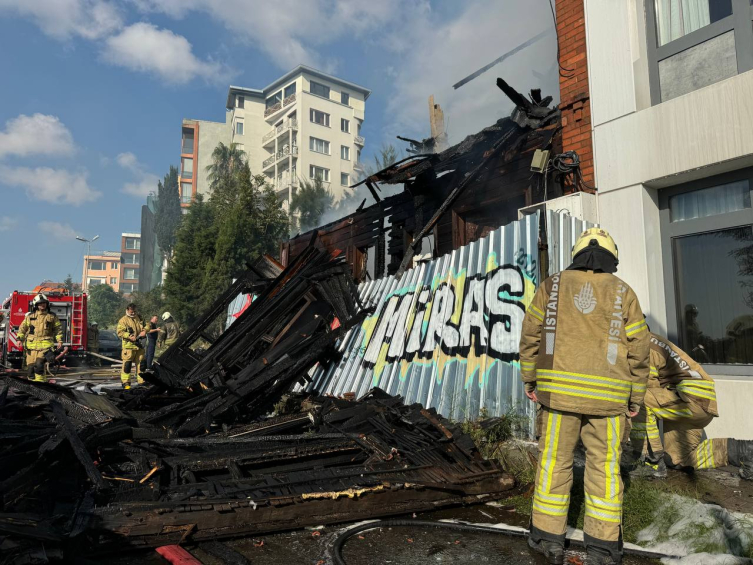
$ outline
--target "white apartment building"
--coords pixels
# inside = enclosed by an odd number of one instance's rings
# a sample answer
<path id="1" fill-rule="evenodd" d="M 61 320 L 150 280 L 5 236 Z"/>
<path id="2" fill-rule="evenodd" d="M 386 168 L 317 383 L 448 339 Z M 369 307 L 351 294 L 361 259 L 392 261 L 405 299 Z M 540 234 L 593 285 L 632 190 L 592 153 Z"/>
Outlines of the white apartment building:
<path id="1" fill-rule="evenodd" d="M 720 415 L 707 428 L 709 437 L 753 438 L 753 303 L 753 101 L 753 13 L 750 0 L 584 0 L 595 178 L 598 189 L 598 220 L 618 241 L 620 256 L 619 275 L 635 289 L 653 330 L 666 335 L 701 362 L 716 381 Z"/>
<path id="2" fill-rule="evenodd" d="M 368 89 L 308 67 L 300 65 L 261 90 L 232 86 L 228 90 L 225 122 L 183 119 L 180 176 L 181 203 L 184 207 L 189 205 L 194 195 L 209 193 L 206 168 L 212 161 L 211 155 L 218 143 L 235 144 L 246 153 L 252 174 L 264 174 L 287 208 L 301 179 L 321 179 L 338 200 L 345 188 L 356 182 L 361 171 L 360 156 L 365 141 L 361 133 L 365 110 L 365 102 L 370 93 Z"/>

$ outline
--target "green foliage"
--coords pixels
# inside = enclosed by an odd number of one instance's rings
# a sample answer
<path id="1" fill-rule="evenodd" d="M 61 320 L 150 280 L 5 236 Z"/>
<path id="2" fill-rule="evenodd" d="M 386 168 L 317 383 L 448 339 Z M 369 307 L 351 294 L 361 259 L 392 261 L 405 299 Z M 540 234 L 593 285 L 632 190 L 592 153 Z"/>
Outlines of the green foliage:
<path id="1" fill-rule="evenodd" d="M 315 179 L 312 181 L 305 179 L 301 179 L 300 186 L 294 195 L 291 202 L 291 210 L 299 214 L 297 221 L 296 231 L 304 232 L 310 230 L 319 226 L 323 215 L 334 207 L 334 196 L 324 185 L 322 179 Z"/>
<path id="2" fill-rule="evenodd" d="M 148 292 L 135 292 L 131 294 L 130 301 L 136 304 L 139 313 L 144 320 L 148 321 L 153 315 L 157 315 L 160 320 L 163 312 L 167 310 L 163 294 L 162 286 L 158 286 Z"/>
<path id="3" fill-rule="evenodd" d="M 106 329 L 115 327 L 117 322 L 124 313 L 127 302 L 121 293 L 117 293 L 112 287 L 106 284 L 90 286 L 89 291 L 87 304 L 88 312 L 88 320 L 92 322 L 96 321 L 101 329 Z"/>
<path id="4" fill-rule="evenodd" d="M 391 144 L 383 144 L 378 153 L 374 155 L 373 163 L 365 164 L 362 178 L 365 178 L 374 174 L 393 164 L 402 158 L 402 152 L 393 145 Z"/>
<path id="5" fill-rule="evenodd" d="M 65 279 L 63 283 L 66 289 L 70 292 L 81 292 L 81 285 L 74 282 L 70 273 L 69 273 Z"/>
<path id="6" fill-rule="evenodd" d="M 165 175 L 164 180 L 158 182 L 158 192 L 157 211 L 155 217 L 155 230 L 159 247 L 167 257 L 171 257 L 175 246 L 176 234 L 182 218 L 180 203 L 180 190 L 178 184 L 178 169 L 170 165 L 169 173 Z"/>
<path id="7" fill-rule="evenodd" d="M 234 146 L 220 144 L 213 153 L 213 164 L 207 168 L 212 188 L 209 200 L 205 202 L 199 195 L 193 202 L 177 233 L 174 257 L 168 270 L 164 286 L 164 295 L 167 308 L 185 328 L 193 323 L 252 261 L 261 254 L 278 255 L 280 242 L 288 235 L 288 221 L 286 213 L 263 175 L 253 176 L 245 159 L 245 154 Z M 220 332 L 222 319 L 213 326 L 214 332 Z"/>

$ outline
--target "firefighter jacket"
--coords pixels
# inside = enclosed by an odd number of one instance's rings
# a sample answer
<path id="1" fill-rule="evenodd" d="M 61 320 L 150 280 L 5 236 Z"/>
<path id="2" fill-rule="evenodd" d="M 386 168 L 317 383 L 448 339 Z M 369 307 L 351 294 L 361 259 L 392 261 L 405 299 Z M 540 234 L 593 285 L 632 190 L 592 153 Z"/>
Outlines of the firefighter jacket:
<path id="1" fill-rule="evenodd" d="M 160 341 L 164 343 L 168 342 L 171 344 L 178 338 L 180 333 L 178 324 L 174 320 L 170 320 L 164 324 L 160 330 Z"/>
<path id="2" fill-rule="evenodd" d="M 118 337 L 122 339 L 122 349 L 142 349 L 137 342 L 136 344 L 128 339 L 133 335 L 138 338 L 142 331 L 147 331 L 152 328 L 149 322 L 144 323 L 141 317 L 138 314 L 132 317 L 125 315 L 118 321 L 116 333 Z"/>
<path id="3" fill-rule="evenodd" d="M 91 349 L 99 349 L 99 332 L 98 328 L 92 327 L 88 327 L 88 347 Z"/>
<path id="4" fill-rule="evenodd" d="M 651 332 L 650 337 L 650 377 L 648 383 L 649 388 L 656 387 L 666 388 L 675 391 L 680 400 L 697 405 L 710 415 L 718 417 L 718 413 L 714 382 L 699 364 L 692 359 L 689 355 L 665 338 Z"/>
<path id="5" fill-rule="evenodd" d="M 612 416 L 638 410 L 643 401 L 649 372 L 649 332 L 636 295 L 628 285 L 612 274 L 589 271 L 568 270 L 553 275 L 540 285 L 524 317 L 520 346 L 521 376 L 528 390 L 536 389 L 539 402 L 550 409 L 596 416 Z"/>
<path id="6" fill-rule="evenodd" d="M 43 350 L 51 348 L 57 342 L 62 342 L 62 326 L 57 316 L 51 312 L 41 312 L 37 310 L 27 314 L 20 326 L 16 336 L 23 342 L 25 338 L 25 347 L 29 350 Z"/>

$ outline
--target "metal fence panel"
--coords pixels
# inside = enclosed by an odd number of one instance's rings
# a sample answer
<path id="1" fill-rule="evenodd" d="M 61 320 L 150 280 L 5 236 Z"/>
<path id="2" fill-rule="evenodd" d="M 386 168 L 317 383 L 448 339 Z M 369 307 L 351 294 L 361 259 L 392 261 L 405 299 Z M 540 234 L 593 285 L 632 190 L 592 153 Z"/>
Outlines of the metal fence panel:
<path id="1" fill-rule="evenodd" d="M 572 248 L 578 236 L 587 229 L 595 225 L 564 213 L 547 210 L 546 215 L 546 227 L 549 261 L 549 273 L 553 274 L 562 271 L 570 265 Z"/>
<path id="2" fill-rule="evenodd" d="M 532 427 L 534 407 L 525 397 L 519 374 L 518 347 L 523 316 L 539 282 L 538 248 L 539 216 L 535 214 L 497 229 L 486 237 L 406 272 L 401 278 L 390 276 L 362 284 L 359 289 L 364 304 L 375 306 L 375 313 L 347 334 L 339 345 L 343 358 L 325 370 L 317 369 L 307 389 L 334 395 L 353 392 L 359 397 L 375 386 L 403 396 L 408 403 L 418 402 L 456 420 L 476 419 L 482 413 L 497 417 L 512 408 L 527 415 Z"/>

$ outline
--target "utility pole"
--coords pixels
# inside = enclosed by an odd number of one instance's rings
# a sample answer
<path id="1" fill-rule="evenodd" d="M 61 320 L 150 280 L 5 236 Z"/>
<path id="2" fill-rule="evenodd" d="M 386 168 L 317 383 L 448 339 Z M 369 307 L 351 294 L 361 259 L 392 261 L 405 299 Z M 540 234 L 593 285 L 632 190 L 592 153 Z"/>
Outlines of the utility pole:
<path id="1" fill-rule="evenodd" d="M 99 238 L 99 235 L 95 235 L 91 240 L 78 236 L 75 237 L 76 240 L 86 243 L 87 248 L 86 253 L 84 257 L 84 271 L 82 283 L 82 292 L 88 292 L 88 286 L 87 282 L 88 278 L 89 262 L 89 257 L 91 254 L 91 244 Z"/>

